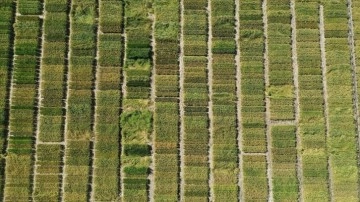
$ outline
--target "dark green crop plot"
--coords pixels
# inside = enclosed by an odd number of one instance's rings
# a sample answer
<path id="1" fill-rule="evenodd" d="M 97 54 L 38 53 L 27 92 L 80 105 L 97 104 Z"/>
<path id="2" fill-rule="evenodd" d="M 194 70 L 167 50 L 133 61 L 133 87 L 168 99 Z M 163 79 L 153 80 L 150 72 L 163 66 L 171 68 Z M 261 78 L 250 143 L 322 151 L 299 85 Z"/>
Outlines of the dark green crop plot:
<path id="1" fill-rule="evenodd" d="M 128 144 L 130 145 L 124 145 L 124 154 L 128 156 L 146 156 L 150 155 L 151 152 L 149 146 L 147 145 L 131 144 L 132 145 Z"/>

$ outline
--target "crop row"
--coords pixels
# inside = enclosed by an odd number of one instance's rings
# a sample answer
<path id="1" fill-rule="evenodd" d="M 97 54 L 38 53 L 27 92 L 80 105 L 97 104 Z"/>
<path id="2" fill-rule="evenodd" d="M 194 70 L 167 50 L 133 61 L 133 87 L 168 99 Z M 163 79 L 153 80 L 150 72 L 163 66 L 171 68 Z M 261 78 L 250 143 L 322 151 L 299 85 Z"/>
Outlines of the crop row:
<path id="1" fill-rule="evenodd" d="M 241 28 L 239 32 L 240 34 L 240 42 L 241 88 L 241 101 L 242 105 L 241 109 L 242 119 L 242 152 L 266 152 L 265 122 L 265 101 L 264 103 L 265 96 L 264 91 L 265 91 L 264 68 L 263 60 L 264 50 L 264 34 L 262 16 L 261 2 L 260 2 L 254 0 L 240 1 L 240 22 Z"/>
<path id="2" fill-rule="evenodd" d="M 12 90 L 10 100 L 9 134 L 6 163 L 6 177 L 4 199 L 6 201 L 22 200 L 27 201 L 31 196 L 32 190 L 33 162 L 35 126 L 36 112 L 35 108 L 36 104 L 37 74 L 36 72 L 39 67 L 39 54 L 41 46 L 41 41 L 38 36 L 41 36 L 41 26 L 42 22 L 37 15 L 30 15 L 21 9 L 26 6 L 26 2 L 17 2 L 17 12 L 23 15 L 16 17 L 14 27 L 15 32 L 14 53 L 15 54 L 12 75 Z M 40 14 L 41 11 L 39 7 L 33 14 Z M 40 1 L 33 1 L 37 4 L 40 4 Z"/>
<path id="3" fill-rule="evenodd" d="M 63 119 L 63 101 L 65 88 L 64 87 L 64 81 L 65 65 L 67 54 L 67 41 L 66 32 L 68 20 L 67 10 L 55 10 L 57 11 L 47 10 L 54 3 L 49 0 L 45 1 L 44 28 L 44 40 L 41 70 L 41 81 L 40 86 L 41 92 L 40 123 L 39 140 L 45 142 L 58 142 L 63 140 L 63 133 L 62 129 Z"/>
<path id="4" fill-rule="evenodd" d="M 208 198 L 209 192 L 208 175 L 209 177 L 208 160 L 208 145 L 209 137 L 208 124 L 209 120 L 208 115 L 208 81 L 206 67 L 207 69 L 207 39 L 208 35 L 207 30 L 203 27 L 207 27 L 206 0 L 196 1 L 200 6 L 190 6 L 194 1 L 184 1 L 184 8 L 183 13 L 184 19 L 183 33 L 184 47 L 184 136 L 184 166 L 183 170 L 184 174 L 184 201 L 204 201 Z"/>
<path id="5" fill-rule="evenodd" d="M 94 30 L 95 26 L 96 8 L 96 2 L 93 0 L 75 0 L 71 2 L 70 21 L 70 43 L 69 41 L 70 58 L 68 70 L 67 111 L 66 117 L 65 154 L 65 164 L 64 173 L 66 173 L 63 183 L 63 200 L 74 201 L 84 201 L 88 199 L 89 185 L 89 175 L 91 167 L 91 139 L 93 136 L 92 126 L 93 116 L 93 92 L 92 92 L 94 76 L 95 46 L 95 34 Z"/>
<path id="6" fill-rule="evenodd" d="M 267 1 L 267 8 L 268 32 L 267 36 L 268 42 L 269 82 L 269 88 L 267 93 L 270 98 L 270 119 L 275 120 L 281 120 L 294 119 L 294 107 L 293 103 L 294 99 L 293 86 L 293 78 L 291 50 L 291 26 L 290 22 L 291 18 L 290 13 L 290 1 Z"/>
<path id="7" fill-rule="evenodd" d="M 355 58 L 356 68 L 358 71 L 360 62 L 359 63 L 360 57 L 360 34 L 360 11 L 360 5 L 358 1 L 352 1 L 352 9 L 353 27 L 354 37 L 355 45 L 354 43 L 355 53 Z M 357 96 L 360 97 L 360 74 L 357 72 L 356 71 L 357 86 L 356 86 L 358 94 Z M 360 109 L 358 107 L 358 113 L 360 113 Z"/>
<path id="8" fill-rule="evenodd" d="M 126 45 L 126 60 L 125 64 L 126 80 L 126 93 L 128 98 L 135 99 L 148 99 L 150 92 L 150 85 L 151 61 L 151 46 L 150 42 L 151 24 L 151 20 L 148 15 L 149 6 L 146 2 L 142 1 L 136 2 L 125 1 L 126 5 L 125 9 L 125 13 Z"/>
<path id="9" fill-rule="evenodd" d="M 299 75 L 299 99 L 300 107 L 299 132 L 301 147 L 303 151 L 300 155 L 302 160 L 302 182 L 303 196 L 304 200 L 315 201 L 328 201 L 330 197 L 328 187 L 328 178 L 326 146 L 326 132 L 324 114 L 323 80 L 322 76 L 321 65 L 320 42 L 319 38 L 320 34 L 319 29 L 319 6 L 317 1 L 308 2 L 296 1 L 295 8 L 296 13 L 297 37 L 297 51 Z"/>
<path id="10" fill-rule="evenodd" d="M 237 201 L 238 197 L 238 192 L 237 179 L 238 173 L 238 158 L 236 112 L 236 103 L 237 99 L 236 92 L 236 67 L 234 62 L 236 52 L 235 29 L 235 23 L 234 12 L 229 11 L 235 11 L 235 2 L 232 0 L 211 0 L 211 7 L 212 45 L 211 49 L 212 53 L 212 75 L 213 127 L 213 157 L 214 199 L 218 201 Z"/>
<path id="11" fill-rule="evenodd" d="M 97 74 L 96 81 L 97 83 L 95 96 L 96 100 L 94 131 L 95 138 L 94 145 L 93 200 L 98 201 L 112 201 L 116 200 L 119 194 L 120 186 L 120 179 L 119 175 L 120 171 L 120 161 L 119 157 L 120 151 L 120 129 L 119 121 L 121 93 L 120 89 L 121 83 L 121 77 L 122 53 L 124 45 L 121 33 L 123 24 L 123 2 L 119 0 L 99 0 L 99 22 L 98 47 Z"/>
<path id="12" fill-rule="evenodd" d="M 0 73 L 1 77 L 0 86 L 0 115 L 0 148 L 1 154 L 4 154 L 6 150 L 6 142 L 8 121 L 7 121 L 9 108 L 8 104 L 9 84 L 9 77 L 8 79 L 9 72 L 9 68 L 12 63 L 12 44 L 11 35 L 13 34 L 12 25 L 13 17 L 15 12 L 12 1 L 8 0 L 0 3 L 0 37 Z M 0 170 L 2 170 L 0 173 L 0 197 L 4 196 L 3 195 L 3 187 L 5 183 L 4 179 L 5 159 L 0 159 Z"/>
<path id="13" fill-rule="evenodd" d="M 152 126 L 152 113 L 149 108 L 149 99 L 151 82 L 150 81 L 150 74 L 152 65 L 151 52 L 151 29 L 152 21 L 149 17 L 151 5 L 144 0 L 138 1 L 125 1 L 125 31 L 126 35 L 125 66 L 124 73 L 125 71 L 126 90 L 122 104 L 123 109 L 120 122 L 122 131 L 122 157 L 121 161 L 122 167 L 122 196 L 124 201 L 146 201 L 148 197 L 148 190 L 149 182 L 148 178 L 150 162 L 151 148 L 148 144 Z"/>
<path id="14" fill-rule="evenodd" d="M 350 49 L 348 43 L 348 17 L 347 2 L 344 1 L 340 2 L 328 2 L 324 3 L 324 10 L 326 59 L 327 96 L 328 108 L 329 113 L 327 118 L 329 126 L 328 133 L 328 145 L 330 173 L 331 177 L 333 199 L 336 201 L 357 201 L 358 193 L 357 143 L 356 138 L 353 103 L 352 73 L 352 69 L 350 61 Z"/>
<path id="15" fill-rule="evenodd" d="M 264 152 L 268 149 L 266 147 L 265 124 L 265 86 L 264 65 L 263 61 L 264 55 L 264 34 L 262 8 L 262 2 L 253 0 L 248 0 L 244 1 L 240 1 L 240 7 L 239 12 L 241 29 L 239 31 L 240 37 L 241 90 L 242 142 L 242 152 L 246 153 L 250 152 Z M 268 194 L 268 190 L 266 170 L 266 160 L 265 155 L 249 155 L 242 156 L 243 186 L 244 200 L 267 200 Z"/>
<path id="16" fill-rule="evenodd" d="M 156 51 L 155 72 L 155 97 L 156 95 L 154 122 L 154 130 L 155 138 L 154 145 L 155 159 L 154 163 L 155 167 L 155 188 L 154 195 L 155 201 L 178 201 L 179 167 L 178 159 L 179 131 L 179 104 L 178 100 L 179 96 L 179 67 L 178 63 L 179 37 L 180 22 L 179 7 L 179 1 L 170 1 L 156 0 L 154 3 L 155 25 L 154 36 L 156 44 L 155 51 Z"/>
<path id="17" fill-rule="evenodd" d="M 68 11 L 66 6 L 66 2 L 56 4 L 64 9 L 51 10 L 55 2 L 47 0 L 44 3 L 44 26 L 43 33 L 44 37 L 40 71 L 40 110 L 39 108 L 40 117 L 39 122 L 38 141 L 43 142 L 59 142 L 63 141 L 63 126 L 64 122 L 63 113 L 64 102 L 63 101 L 65 89 L 64 75 L 67 50 L 67 35 Z M 58 200 L 60 193 L 62 171 L 61 168 L 62 163 L 61 160 L 63 147 L 60 145 L 48 145 L 38 144 L 36 154 L 35 183 L 34 200 Z"/>
<path id="18" fill-rule="evenodd" d="M 262 18 L 261 2 L 250 0 L 246 1 L 240 2 L 240 24 L 242 28 L 240 31 L 240 49 L 241 71 L 241 101 L 242 105 L 241 109 L 242 119 L 243 152 L 262 152 L 266 151 L 265 132 L 265 104 L 264 100 L 265 98 L 264 93 L 265 87 L 263 58 L 264 52 L 264 34 Z"/>

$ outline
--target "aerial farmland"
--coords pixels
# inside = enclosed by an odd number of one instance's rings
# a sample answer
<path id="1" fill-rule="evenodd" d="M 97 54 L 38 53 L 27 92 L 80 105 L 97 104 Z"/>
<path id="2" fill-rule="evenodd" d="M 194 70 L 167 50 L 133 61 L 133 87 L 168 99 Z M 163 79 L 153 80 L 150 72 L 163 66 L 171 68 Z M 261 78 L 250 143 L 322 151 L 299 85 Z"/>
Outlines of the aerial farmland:
<path id="1" fill-rule="evenodd" d="M 0 0 L 0 201 L 9 202 L 148 202 L 253 202 L 258 201 L 283 202 L 359 202 L 360 196 L 360 0 Z"/>

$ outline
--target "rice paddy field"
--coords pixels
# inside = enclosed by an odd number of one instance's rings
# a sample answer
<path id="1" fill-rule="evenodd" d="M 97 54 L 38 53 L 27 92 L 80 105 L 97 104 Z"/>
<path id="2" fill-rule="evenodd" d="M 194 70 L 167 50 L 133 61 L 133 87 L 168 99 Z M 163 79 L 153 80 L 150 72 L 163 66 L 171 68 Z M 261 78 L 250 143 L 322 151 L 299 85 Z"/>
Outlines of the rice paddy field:
<path id="1" fill-rule="evenodd" d="M 358 202 L 360 198 L 360 110 L 359 106 L 360 86 L 360 0 L 0 0 L 0 201 L 11 202 L 39 201 L 100 202 L 170 202 L 174 201 L 205 202 L 261 201 Z"/>

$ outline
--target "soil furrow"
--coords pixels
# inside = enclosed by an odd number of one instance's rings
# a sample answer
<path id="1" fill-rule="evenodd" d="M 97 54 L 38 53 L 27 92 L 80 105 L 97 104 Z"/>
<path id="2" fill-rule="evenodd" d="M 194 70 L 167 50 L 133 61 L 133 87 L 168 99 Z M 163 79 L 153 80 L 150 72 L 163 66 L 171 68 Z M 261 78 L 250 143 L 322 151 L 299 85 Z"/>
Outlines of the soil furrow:
<path id="1" fill-rule="evenodd" d="M 325 130 L 326 137 L 326 141 L 328 144 L 329 132 L 329 120 L 328 101 L 327 80 L 327 75 L 326 77 L 327 71 L 326 57 L 325 40 L 324 17 L 324 10 L 323 5 L 320 5 L 319 10 L 319 20 L 320 40 L 321 60 L 322 75 L 323 85 L 323 96 L 325 120 L 326 129 Z M 328 155 L 327 158 L 327 163 L 328 173 L 329 179 L 328 184 L 330 196 L 330 201 L 333 201 L 332 180 L 332 174 L 330 164 L 330 159 Z"/>
<path id="2" fill-rule="evenodd" d="M 179 148 L 180 163 L 179 184 L 179 188 L 178 186 L 179 195 L 178 197 L 179 201 L 183 201 L 184 192 L 185 186 L 184 177 L 185 179 L 184 173 L 185 161 L 184 163 L 185 158 L 184 147 L 184 135 L 185 131 L 184 120 L 185 113 L 184 108 L 184 79 L 185 75 L 184 58 L 184 0 L 180 0 L 180 30 L 181 28 L 180 35 L 180 43 L 179 64 L 179 86 L 180 90 L 179 95 L 179 103 L 180 121 Z"/>
<path id="3" fill-rule="evenodd" d="M 208 110 L 209 126 L 208 131 L 209 129 L 209 142 L 208 146 L 209 150 L 208 154 L 209 174 L 209 178 L 208 182 L 209 188 L 209 201 L 213 201 L 215 200 L 214 195 L 214 180 L 213 171 L 214 167 L 213 152 L 213 123 L 214 125 L 213 119 L 214 115 L 213 114 L 213 100 L 212 102 L 213 94 L 213 78 L 212 57 L 212 20 L 211 21 L 212 13 L 211 0 L 208 0 L 207 10 L 208 30 L 207 49 L 208 47 L 207 59 L 208 63 L 207 64 L 208 92 L 209 101 L 208 104 Z"/>
<path id="4" fill-rule="evenodd" d="M 266 132 L 267 150 L 266 154 L 267 166 L 268 188 L 268 201 L 272 202 L 273 200 L 273 187 L 272 178 L 271 147 L 271 125 L 270 116 L 271 118 L 270 109 L 270 99 L 267 95 L 265 99 L 265 104 L 266 112 L 265 110 L 266 128 Z M 264 72 L 265 86 L 267 87 L 270 85 L 269 80 L 269 69 L 268 48 L 268 30 L 267 9 L 267 0 L 263 0 L 262 6 L 263 18 L 265 48 L 264 55 L 264 65 L 265 69 Z"/>
<path id="5" fill-rule="evenodd" d="M 244 200 L 243 195 L 243 179 L 242 158 L 243 153 L 242 148 L 242 130 L 241 123 L 242 125 L 241 108 L 241 76 L 242 78 L 241 72 L 240 59 L 241 61 L 240 54 L 240 12 L 240 4 L 239 0 L 235 0 L 235 28 L 236 54 L 235 58 L 236 74 L 236 89 L 237 101 L 236 105 L 237 111 L 237 140 L 239 155 L 238 157 L 239 165 L 238 183 L 239 191 L 238 201 L 242 201 Z"/>
<path id="6" fill-rule="evenodd" d="M 156 49 L 155 30 L 155 26 L 156 18 L 155 14 L 151 14 L 152 24 L 151 42 L 152 52 L 152 60 L 151 81 L 151 85 L 150 102 L 151 106 L 150 107 L 153 114 L 155 114 L 155 102 L 156 94 L 155 89 L 156 85 L 155 81 L 156 69 Z M 149 167 L 151 171 L 151 172 L 148 177 L 149 181 L 148 200 L 151 202 L 155 201 L 154 200 L 155 188 L 155 174 L 154 176 L 155 168 L 155 156 L 156 148 L 154 144 L 155 142 L 155 130 L 153 129 L 151 133 L 150 139 L 151 151 L 151 162 Z"/>
<path id="7" fill-rule="evenodd" d="M 299 70 L 298 66 L 297 45 L 297 33 L 295 5 L 295 0 L 291 0 L 290 6 L 291 10 L 291 16 L 292 14 L 291 23 L 292 33 L 291 37 L 292 45 L 292 63 L 293 69 L 294 91 L 295 96 L 294 107 L 295 116 L 296 134 L 296 141 L 297 155 L 296 168 L 297 176 L 299 187 L 298 201 L 302 202 L 303 200 L 304 202 L 303 195 L 303 188 L 302 183 L 303 179 L 302 168 L 302 162 L 301 149 L 300 151 L 301 146 L 301 142 L 299 126 L 300 114 L 300 97 L 299 90 L 300 92 L 299 85 Z"/>

